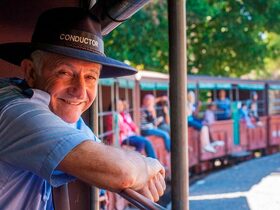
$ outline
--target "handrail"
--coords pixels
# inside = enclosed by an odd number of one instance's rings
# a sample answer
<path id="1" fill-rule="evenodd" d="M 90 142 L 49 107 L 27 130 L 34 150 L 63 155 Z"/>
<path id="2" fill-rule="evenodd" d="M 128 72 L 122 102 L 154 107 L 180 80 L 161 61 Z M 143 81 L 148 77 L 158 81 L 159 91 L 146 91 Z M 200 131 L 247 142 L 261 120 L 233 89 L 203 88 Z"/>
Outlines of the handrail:
<path id="1" fill-rule="evenodd" d="M 99 117 L 111 115 L 116 113 L 118 112 L 112 111 L 106 111 L 102 112 L 99 112 L 98 115 Z"/>
<path id="2" fill-rule="evenodd" d="M 101 133 L 103 134 L 98 135 L 98 138 L 102 139 L 103 138 L 107 136 L 111 135 L 115 133 L 115 130 L 110 130 L 112 131 L 108 131 Z"/>
<path id="3" fill-rule="evenodd" d="M 121 196 L 132 204 L 136 207 L 142 210 L 165 210 L 167 209 L 158 204 L 154 202 L 153 202 L 144 196 L 131 189 L 126 189 L 118 193 Z"/>
<path id="4" fill-rule="evenodd" d="M 118 193 L 121 196 L 132 204 L 136 207 L 142 210 L 168 210 L 155 202 L 153 202 L 147 198 L 133 190 L 129 189 L 126 189 Z M 70 210 L 70 205 L 68 192 L 68 188 L 67 184 L 64 185 L 60 187 L 54 188 L 53 189 L 54 208 L 57 209 Z"/>

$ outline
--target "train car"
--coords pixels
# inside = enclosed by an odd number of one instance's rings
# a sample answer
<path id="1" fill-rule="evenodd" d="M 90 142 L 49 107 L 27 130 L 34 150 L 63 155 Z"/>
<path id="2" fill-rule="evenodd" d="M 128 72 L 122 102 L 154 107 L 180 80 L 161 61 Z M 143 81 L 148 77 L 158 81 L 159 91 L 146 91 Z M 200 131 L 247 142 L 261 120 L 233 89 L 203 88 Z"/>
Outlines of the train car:
<path id="1" fill-rule="evenodd" d="M 268 116 L 268 151 L 269 153 L 273 152 L 278 151 L 278 150 L 280 143 L 280 92 L 280 86 L 278 82 L 274 81 L 268 81 L 267 85 L 267 89 L 266 96 L 267 96 L 266 100 Z"/>
<path id="2" fill-rule="evenodd" d="M 189 135 L 189 166 L 194 166 L 201 165 L 199 170 L 201 171 L 209 169 L 209 161 L 213 162 L 218 159 L 223 159 L 232 156 L 248 155 L 250 151 L 265 151 L 269 145 L 278 145 L 279 138 L 278 129 L 278 112 L 276 112 L 279 92 L 278 81 L 247 80 L 230 78 L 202 76 L 188 76 L 188 85 L 187 89 L 194 91 L 198 99 L 203 100 L 204 111 L 208 101 L 216 101 L 219 96 L 219 91 L 223 90 L 231 101 L 231 115 L 230 119 L 224 120 L 218 120 L 209 126 L 211 134 L 213 139 L 221 140 L 225 142 L 224 147 L 218 147 L 216 153 L 211 153 L 201 150 L 198 132 L 191 128 L 188 129 Z M 168 94 L 167 88 L 168 84 L 168 79 L 167 75 L 142 71 L 141 74 L 141 80 L 139 81 L 140 99 L 146 94 L 153 94 L 156 96 L 162 94 Z M 243 103 L 249 108 L 255 93 L 258 97 L 256 101 L 258 109 L 257 112 L 259 118 L 258 123 L 252 119 L 253 127 L 248 128 L 244 120 L 240 118 L 240 110 Z M 203 163 L 207 163 L 205 167 Z M 269 95 L 269 100 L 266 96 Z"/>
<path id="3" fill-rule="evenodd" d="M 211 134 L 213 139 L 221 140 L 225 142 L 224 147 L 218 147 L 216 153 L 210 153 L 202 150 L 199 140 L 199 132 L 191 127 L 188 128 L 189 164 L 189 169 L 199 173 L 206 170 L 210 170 L 214 167 L 217 160 L 223 161 L 227 162 L 228 159 L 234 157 L 240 157 L 239 154 L 247 155 L 255 151 L 269 151 L 270 153 L 279 151 L 280 139 L 280 121 L 279 112 L 280 84 L 276 81 L 252 80 L 248 80 L 229 78 L 202 76 L 188 76 L 188 85 L 186 89 L 194 91 L 198 99 L 204 101 L 202 110 L 204 110 L 209 101 L 215 101 L 219 96 L 219 91 L 224 90 L 227 96 L 231 101 L 231 118 L 226 120 L 218 120 L 209 126 Z M 119 79 L 106 79 L 100 81 L 99 98 L 99 126 L 99 132 L 101 139 L 107 131 L 102 130 L 102 119 L 106 113 L 106 107 L 117 98 L 122 98 L 127 100 L 131 105 L 130 112 L 135 122 L 140 126 L 140 116 L 141 104 L 143 97 L 147 94 L 152 94 L 155 96 L 169 95 L 168 91 L 169 87 L 169 79 L 168 75 L 155 72 L 141 71 L 136 76 Z M 253 99 L 255 93 L 258 95 L 257 103 L 259 120 L 261 126 L 256 126 L 253 128 L 248 128 L 244 120 L 240 119 L 240 115 L 239 111 L 243 104 L 249 105 Z M 165 164 L 168 157 L 164 151 L 164 146 L 161 141 L 155 138 L 150 138 L 161 162 Z"/>
<path id="4" fill-rule="evenodd" d="M 266 98 L 265 81 L 254 81 L 244 80 L 236 84 L 236 100 L 240 103 L 237 105 L 246 106 L 248 110 L 255 99 L 255 105 L 257 108 L 256 112 L 258 117 L 254 119 L 251 125 L 245 122 L 247 120 L 240 120 L 239 124 L 239 128 L 240 134 L 239 141 L 241 145 L 244 149 L 252 151 L 261 149 L 265 149 L 267 146 L 267 115 Z"/>
<path id="5" fill-rule="evenodd" d="M 207 152 L 201 149 L 199 151 L 199 158 L 201 166 L 201 170 L 207 170 L 211 165 L 207 164 L 203 164 L 208 161 L 211 161 L 212 164 L 215 159 L 224 157 L 232 151 L 233 145 L 233 122 L 230 118 L 222 120 L 215 121 L 209 126 L 209 130 L 213 141 L 214 140 L 224 141 L 224 146 L 216 147 L 216 152 L 214 153 Z M 224 78 L 214 78 L 206 76 L 190 76 L 187 78 L 191 81 L 195 81 L 196 85 L 196 93 L 198 100 L 202 100 L 202 110 L 205 111 L 207 103 L 216 101 L 218 97 L 218 93 L 220 90 L 224 90 L 228 98 L 232 99 L 232 85 Z M 202 118 L 204 113 L 199 112 L 201 113 L 199 117 Z M 201 148 L 201 146 L 198 147 Z"/>
<path id="6" fill-rule="evenodd" d="M 190 127 L 188 129 L 189 163 L 189 169 L 197 173 L 207 170 L 211 170 L 215 166 L 216 160 L 226 160 L 234 155 L 240 157 L 237 153 L 248 155 L 247 151 L 265 150 L 270 148 L 269 152 L 279 152 L 280 137 L 280 124 L 279 109 L 280 87 L 277 81 L 262 81 L 202 76 L 188 76 L 188 85 L 186 88 L 195 92 L 198 99 L 207 101 L 203 104 L 204 110 L 208 100 L 215 101 L 218 97 L 220 90 L 224 90 L 228 98 L 232 101 L 231 108 L 232 115 L 230 119 L 217 121 L 210 125 L 210 131 L 213 139 L 223 140 L 225 143 L 223 147 L 218 147 L 216 153 L 211 153 L 203 151 L 200 144 L 198 131 Z M 155 72 L 141 71 L 136 76 L 117 79 L 104 79 L 100 81 L 99 88 L 98 102 L 99 106 L 99 137 L 106 142 L 106 135 L 114 132 L 114 138 L 119 139 L 116 135 L 117 127 L 110 131 L 104 130 L 104 116 L 110 113 L 107 109 L 110 104 L 113 104 L 113 112 L 116 112 L 114 102 L 119 98 L 126 99 L 131 105 L 130 112 L 135 122 L 140 126 L 140 119 L 141 101 L 146 94 L 152 94 L 155 96 L 169 95 L 168 91 L 169 85 L 169 79 L 168 75 Z M 240 119 L 239 113 L 242 103 L 248 104 L 253 98 L 253 93 L 258 93 L 258 112 L 262 126 L 251 128 L 247 128 L 245 122 Z M 165 150 L 162 141 L 152 136 L 150 139 L 161 162 L 170 168 L 170 159 Z M 116 142 L 115 146 L 119 146 L 117 139 Z"/>

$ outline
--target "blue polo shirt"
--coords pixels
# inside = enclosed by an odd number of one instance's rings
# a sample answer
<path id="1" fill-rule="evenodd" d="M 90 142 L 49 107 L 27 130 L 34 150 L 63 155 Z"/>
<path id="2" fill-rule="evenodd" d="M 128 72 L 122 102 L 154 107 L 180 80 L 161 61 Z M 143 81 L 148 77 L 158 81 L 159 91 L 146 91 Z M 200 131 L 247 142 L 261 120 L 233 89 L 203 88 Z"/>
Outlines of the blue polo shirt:
<path id="1" fill-rule="evenodd" d="M 49 110 L 50 97 L 48 93 L 38 90 L 28 88 L 21 79 L 0 79 L 0 210 L 36 210 L 53 209 L 51 194 L 51 186 L 56 187 L 67 183 L 75 178 L 56 169 L 57 166 L 72 149 L 84 141 L 90 139 L 98 141 L 96 137 L 80 118 L 76 124 L 68 124 Z"/>

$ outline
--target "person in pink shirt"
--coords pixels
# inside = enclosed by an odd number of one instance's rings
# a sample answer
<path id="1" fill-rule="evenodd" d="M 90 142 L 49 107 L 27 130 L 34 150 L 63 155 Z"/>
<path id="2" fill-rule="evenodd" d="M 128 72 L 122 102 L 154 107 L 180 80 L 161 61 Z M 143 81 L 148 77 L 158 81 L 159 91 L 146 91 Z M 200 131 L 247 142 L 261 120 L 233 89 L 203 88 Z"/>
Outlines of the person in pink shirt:
<path id="1" fill-rule="evenodd" d="M 129 110 L 129 105 L 126 101 L 118 100 L 116 104 L 117 118 L 120 144 L 123 145 L 129 145 L 135 147 L 135 150 L 141 153 L 144 149 L 146 154 L 149 157 L 156 158 L 156 155 L 152 145 L 150 141 L 144 137 L 139 135 L 139 130 L 137 126 L 133 121 L 131 116 L 127 110 Z M 112 115 L 109 115 L 106 119 L 106 127 L 108 131 L 113 129 L 113 126 L 112 121 L 113 123 Z M 111 138 L 111 142 L 112 144 L 112 140 Z"/>

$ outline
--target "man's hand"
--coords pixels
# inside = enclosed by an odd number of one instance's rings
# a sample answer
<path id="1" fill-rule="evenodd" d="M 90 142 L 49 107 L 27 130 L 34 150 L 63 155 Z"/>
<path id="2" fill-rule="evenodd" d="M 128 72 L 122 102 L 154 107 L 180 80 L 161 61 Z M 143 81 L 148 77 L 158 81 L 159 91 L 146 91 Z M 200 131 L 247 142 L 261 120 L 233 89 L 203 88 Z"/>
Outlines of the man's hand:
<path id="1" fill-rule="evenodd" d="M 165 171 L 164 167 L 160 164 L 158 160 L 151 158 L 145 158 L 145 160 L 150 177 L 148 181 L 145 185 L 144 187 L 143 187 L 139 190 L 137 190 L 139 193 L 152 200 L 153 201 L 158 201 L 160 196 L 162 196 L 166 188 L 165 179 L 164 181 L 165 175 Z"/>
<path id="2" fill-rule="evenodd" d="M 165 179 L 164 181 L 164 177 L 160 172 L 159 174 L 152 178 L 145 187 L 138 191 L 138 192 L 151 200 L 156 202 L 157 201 L 159 200 L 159 197 L 163 195 L 166 188 Z"/>

